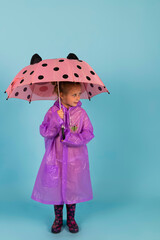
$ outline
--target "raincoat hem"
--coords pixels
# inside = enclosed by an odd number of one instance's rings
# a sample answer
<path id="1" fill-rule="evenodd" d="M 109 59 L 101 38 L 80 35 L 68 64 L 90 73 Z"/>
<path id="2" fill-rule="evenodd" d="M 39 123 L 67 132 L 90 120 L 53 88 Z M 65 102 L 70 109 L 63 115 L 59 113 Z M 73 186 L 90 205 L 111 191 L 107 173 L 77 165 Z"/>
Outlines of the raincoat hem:
<path id="1" fill-rule="evenodd" d="M 63 204 L 71 204 L 83 202 L 88 201 L 93 199 L 93 196 L 89 198 L 80 200 L 80 201 L 67 202 L 67 201 L 58 202 L 50 201 L 44 201 L 40 199 L 34 198 L 36 197 L 31 196 L 31 199 L 39 202 L 45 204 L 56 204 L 54 205 Z"/>

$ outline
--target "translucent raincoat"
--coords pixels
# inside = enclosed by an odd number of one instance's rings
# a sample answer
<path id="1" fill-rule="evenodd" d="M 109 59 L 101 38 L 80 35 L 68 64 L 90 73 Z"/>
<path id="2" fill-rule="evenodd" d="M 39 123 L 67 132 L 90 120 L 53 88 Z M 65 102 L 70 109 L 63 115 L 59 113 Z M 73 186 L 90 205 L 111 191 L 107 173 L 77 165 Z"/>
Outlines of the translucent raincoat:
<path id="1" fill-rule="evenodd" d="M 61 103 L 64 114 L 64 120 L 61 119 L 57 112 L 60 108 L 58 98 L 47 112 L 39 129 L 41 134 L 44 138 L 45 144 L 45 153 L 42 160 L 35 182 L 31 197 L 34 200 L 46 204 L 70 204 L 87 201 L 93 198 L 92 186 L 90 177 L 89 162 L 87 144 L 94 137 L 92 124 L 85 110 L 81 106 L 83 102 L 79 101 L 76 106 L 73 106 L 68 109 Z M 65 127 L 65 139 L 62 141 L 62 135 L 61 126 L 63 123 Z"/>

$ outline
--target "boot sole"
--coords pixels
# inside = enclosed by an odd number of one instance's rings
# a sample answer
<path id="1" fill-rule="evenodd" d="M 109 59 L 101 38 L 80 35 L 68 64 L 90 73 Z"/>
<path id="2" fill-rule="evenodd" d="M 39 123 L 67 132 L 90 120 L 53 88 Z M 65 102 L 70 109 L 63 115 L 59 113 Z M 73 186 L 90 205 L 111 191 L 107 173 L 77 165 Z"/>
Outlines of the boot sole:
<path id="1" fill-rule="evenodd" d="M 69 232 L 74 233 L 80 232 L 79 231 L 79 229 L 74 231 L 75 230 L 70 230 L 68 225 L 67 225 Z"/>
<path id="2" fill-rule="evenodd" d="M 54 233 L 60 233 L 61 232 L 61 228 L 60 230 L 55 230 L 52 228 L 51 227 L 51 232 Z"/>

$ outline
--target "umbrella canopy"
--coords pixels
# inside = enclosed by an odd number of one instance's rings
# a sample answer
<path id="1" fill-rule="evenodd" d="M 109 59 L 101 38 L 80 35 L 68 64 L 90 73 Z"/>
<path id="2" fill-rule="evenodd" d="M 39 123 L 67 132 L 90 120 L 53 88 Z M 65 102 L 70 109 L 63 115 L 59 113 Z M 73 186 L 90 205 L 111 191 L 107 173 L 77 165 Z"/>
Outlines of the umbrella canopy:
<path id="1" fill-rule="evenodd" d="M 39 100 L 57 100 L 57 94 L 52 92 L 54 92 L 55 82 L 67 81 L 74 82 L 81 82 L 81 91 L 82 89 L 81 99 L 90 99 L 94 96 L 100 93 L 105 92 L 110 93 L 99 77 L 90 65 L 86 62 L 78 59 L 78 57 L 73 53 L 71 53 L 65 58 L 47 59 L 43 60 L 36 52 L 32 57 L 29 65 L 25 67 L 16 75 L 11 83 L 5 91 L 8 95 L 7 100 L 10 98 L 17 98 L 29 101 L 29 102 Z"/>

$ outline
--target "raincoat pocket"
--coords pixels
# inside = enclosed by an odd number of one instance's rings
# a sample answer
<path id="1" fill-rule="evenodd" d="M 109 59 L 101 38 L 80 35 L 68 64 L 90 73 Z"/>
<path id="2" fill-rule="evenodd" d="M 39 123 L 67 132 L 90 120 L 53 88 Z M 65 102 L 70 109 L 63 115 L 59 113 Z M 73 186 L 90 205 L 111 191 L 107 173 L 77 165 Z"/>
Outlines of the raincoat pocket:
<path id="1" fill-rule="evenodd" d="M 44 172 L 42 180 L 42 185 L 45 187 L 53 187 L 57 185 L 58 183 L 59 173 L 59 169 L 57 165 L 51 165 L 45 164 Z"/>

